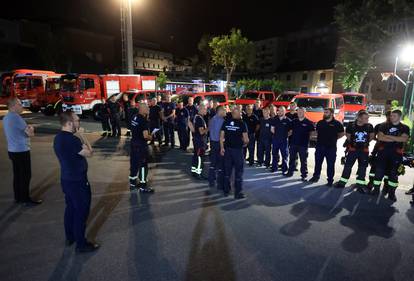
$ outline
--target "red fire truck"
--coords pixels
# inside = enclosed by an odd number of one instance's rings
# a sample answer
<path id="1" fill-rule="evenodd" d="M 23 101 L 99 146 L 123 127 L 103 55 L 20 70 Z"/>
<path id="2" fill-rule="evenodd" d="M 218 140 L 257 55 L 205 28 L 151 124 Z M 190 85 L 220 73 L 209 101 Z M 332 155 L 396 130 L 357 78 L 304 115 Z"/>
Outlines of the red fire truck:
<path id="1" fill-rule="evenodd" d="M 40 108 L 32 105 L 36 99 L 38 95 L 46 93 L 45 92 L 46 79 L 50 76 L 56 75 L 56 73 L 52 71 L 37 70 L 25 69 L 17 69 L 13 71 L 2 75 L 2 98 L 1 103 L 6 102 L 8 98 L 15 96 L 21 100 L 23 107 L 30 109 L 32 112 L 36 112 L 40 110 Z"/>
<path id="2" fill-rule="evenodd" d="M 45 91 L 38 94 L 35 101 L 32 103 L 32 107 L 38 108 L 46 115 L 53 115 L 58 112 L 62 111 L 62 106 L 60 94 L 60 78 L 63 74 L 55 74 L 57 75 L 49 76 L 46 80 Z"/>
<path id="3" fill-rule="evenodd" d="M 104 101 L 114 94 L 123 93 L 129 90 L 155 90 L 155 76 L 125 75 L 112 74 L 108 75 L 82 74 L 67 74 L 60 77 L 60 93 L 62 100 L 62 111 L 71 110 L 79 115 L 88 112 L 92 112 L 94 117 L 97 118 L 100 107 Z"/>
<path id="4" fill-rule="evenodd" d="M 367 100 L 365 95 L 360 93 L 346 92 L 347 93 L 342 93 L 342 95 L 344 99 L 344 106 L 345 114 L 344 123 L 347 124 L 355 120 L 358 112 L 361 110 L 366 110 L 367 108 Z"/>

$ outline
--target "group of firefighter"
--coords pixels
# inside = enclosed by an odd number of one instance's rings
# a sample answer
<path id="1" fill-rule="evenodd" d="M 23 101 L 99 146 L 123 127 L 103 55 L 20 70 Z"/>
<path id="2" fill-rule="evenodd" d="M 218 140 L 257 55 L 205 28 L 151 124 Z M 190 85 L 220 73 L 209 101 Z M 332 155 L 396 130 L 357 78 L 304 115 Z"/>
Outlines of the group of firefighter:
<path id="1" fill-rule="evenodd" d="M 142 103 L 137 106 L 134 100 L 129 100 L 127 95 L 123 95 L 118 102 L 114 94 L 108 101 L 101 112 L 103 132 L 104 136 L 120 136 L 120 117 L 123 112 L 127 129 L 127 135 L 131 137 L 131 157 L 130 184 L 131 190 L 137 189 L 142 192 L 154 192 L 147 184 L 148 166 L 148 143 L 175 148 L 175 130 L 178 136 L 180 150 L 187 151 L 191 137 L 193 144 L 193 154 L 191 166 L 191 175 L 197 179 L 208 180 L 210 187 L 216 187 L 227 196 L 230 191 L 230 178 L 234 177 L 234 192 L 236 200 L 245 197 L 242 191 L 243 164 L 269 169 L 272 173 L 280 171 L 283 176 L 291 177 L 299 170 L 302 182 L 316 183 L 320 179 L 322 163 L 326 160 L 327 168 L 327 187 L 344 188 L 348 182 L 355 162 L 358 162 L 356 181 L 351 187 L 364 194 L 381 195 L 392 201 L 396 201 L 395 191 L 398 185 L 398 178 L 403 168 L 403 148 L 409 137 L 409 127 L 401 122 L 402 114 L 399 110 L 387 111 L 386 121 L 373 127 L 370 123 L 367 111 L 362 110 L 358 112 L 355 121 L 349 123 L 346 128 L 334 118 L 333 108 L 325 108 L 323 118 L 315 124 L 305 116 L 306 109 L 293 103 L 289 104 L 289 111 L 283 106 L 276 108 L 273 104 L 263 108 L 259 99 L 254 105 L 221 106 L 215 101 L 205 104 L 195 105 L 191 96 L 184 106 L 182 99 L 172 103 L 169 93 L 162 101 L 160 97 L 155 97 L 146 104 Z M 345 135 L 346 139 L 344 143 L 345 156 L 342 160 L 344 167 L 340 180 L 334 183 L 337 141 Z M 312 176 L 309 180 L 307 164 L 309 143 L 315 143 L 315 168 Z M 209 170 L 204 172 L 205 155 L 209 151 Z M 369 147 L 371 141 L 376 141 L 374 148 L 370 154 Z M 414 187 L 405 193 L 414 197 Z M 369 179 L 365 174 L 370 164 Z M 109 123 L 113 129 L 110 133 Z"/>

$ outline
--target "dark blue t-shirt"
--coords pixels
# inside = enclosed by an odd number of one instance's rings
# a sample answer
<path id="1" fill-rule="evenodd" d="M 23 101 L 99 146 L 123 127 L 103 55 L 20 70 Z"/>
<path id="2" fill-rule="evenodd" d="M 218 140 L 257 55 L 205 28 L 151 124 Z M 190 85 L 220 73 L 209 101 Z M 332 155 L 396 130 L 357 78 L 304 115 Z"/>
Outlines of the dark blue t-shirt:
<path id="1" fill-rule="evenodd" d="M 149 119 L 151 127 L 156 127 L 157 129 L 160 125 L 161 118 L 160 117 L 160 113 L 162 109 L 158 104 L 157 105 L 151 106 L 149 108 Z"/>
<path id="2" fill-rule="evenodd" d="M 149 128 L 147 119 L 143 116 L 139 114 L 138 114 L 134 116 L 133 115 L 131 122 L 131 132 L 132 136 L 131 140 L 131 144 L 141 145 L 143 146 L 147 146 L 147 141 L 144 137 L 143 131 L 147 130 L 149 132 Z"/>
<path id="3" fill-rule="evenodd" d="M 288 133 L 291 129 L 291 121 L 290 119 L 286 117 L 282 119 L 281 119 L 277 116 L 273 118 L 272 119 L 272 127 L 276 128 L 275 129 L 275 133 L 273 135 L 273 139 L 279 141 L 287 141 L 288 135 Z"/>
<path id="4" fill-rule="evenodd" d="M 203 117 L 197 114 L 197 116 L 196 114 L 193 121 L 194 125 L 194 129 L 195 131 L 193 135 L 194 139 L 195 142 L 204 144 L 206 141 L 206 134 L 202 135 L 200 133 L 199 129 L 202 128 L 207 128 L 206 123 Z"/>
<path id="5" fill-rule="evenodd" d="M 225 147 L 234 148 L 242 148 L 243 146 L 243 136 L 242 138 L 243 133 L 247 133 L 247 127 L 245 123 L 240 119 L 231 119 L 225 121 L 222 126 L 221 131 L 224 131 L 225 142 L 224 145 Z"/>
<path id="6" fill-rule="evenodd" d="M 250 134 L 254 134 L 256 130 L 256 127 L 259 123 L 259 119 L 255 114 L 251 114 L 249 117 L 247 114 L 243 116 L 243 120 L 246 124 L 248 129 L 248 133 Z"/>
<path id="7" fill-rule="evenodd" d="M 317 136 L 317 145 L 323 146 L 331 148 L 335 147 L 336 148 L 338 136 L 339 133 L 343 133 L 344 129 L 343 124 L 336 120 L 337 119 L 333 119 L 329 122 L 325 120 L 319 120 L 316 126 Z"/>
<path id="8" fill-rule="evenodd" d="M 315 125 L 313 122 L 306 118 L 305 118 L 301 121 L 297 119 L 292 120 L 292 134 L 290 140 L 290 144 L 292 145 L 296 145 L 306 147 L 308 147 L 310 135 L 311 132 L 315 130 Z"/>
<path id="9" fill-rule="evenodd" d="M 175 103 L 171 102 L 164 102 L 162 105 L 162 106 L 164 117 L 166 117 L 172 114 L 172 113 L 176 108 Z M 171 117 L 166 120 L 169 122 L 173 122 L 173 118 Z"/>
<path id="10" fill-rule="evenodd" d="M 259 140 L 271 140 L 272 136 L 271 129 L 272 119 L 270 118 L 266 119 L 261 119 L 260 122 L 260 129 Z"/>
<path id="11" fill-rule="evenodd" d="M 186 108 L 182 108 L 180 109 L 176 109 L 176 124 L 181 127 L 187 127 L 188 124 L 189 112 Z"/>
<path id="12" fill-rule="evenodd" d="M 193 120 L 195 116 L 198 112 L 198 111 L 195 105 L 190 105 L 192 106 L 187 105 L 186 108 L 188 111 L 190 116 L 190 120 Z"/>
<path id="13" fill-rule="evenodd" d="M 55 136 L 54 141 L 54 150 L 57 157 L 60 163 L 61 169 L 61 180 L 70 181 L 78 181 L 87 180 L 87 173 L 88 165 L 85 157 L 78 154 L 82 149 L 82 143 L 80 139 L 73 134 L 65 131 L 61 131 Z"/>

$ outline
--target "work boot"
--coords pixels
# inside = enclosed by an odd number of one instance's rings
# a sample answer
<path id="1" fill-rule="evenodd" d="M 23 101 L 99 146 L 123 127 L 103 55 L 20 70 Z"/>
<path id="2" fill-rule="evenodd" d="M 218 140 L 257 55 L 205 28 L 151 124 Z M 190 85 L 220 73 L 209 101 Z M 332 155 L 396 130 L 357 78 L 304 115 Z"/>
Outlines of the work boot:
<path id="1" fill-rule="evenodd" d="M 378 187 L 373 187 L 371 191 L 370 190 L 370 194 L 374 196 L 378 196 L 380 192 L 380 188 Z"/>
<path id="2" fill-rule="evenodd" d="M 126 136 L 131 136 L 131 132 L 129 131 L 127 131 L 125 135 Z"/>
<path id="3" fill-rule="evenodd" d="M 333 187 L 333 181 L 328 181 L 326 185 L 328 187 Z"/>
<path id="4" fill-rule="evenodd" d="M 106 137 L 108 133 L 107 132 L 103 132 L 101 135 L 102 137 Z"/>
<path id="5" fill-rule="evenodd" d="M 293 175 L 293 173 L 291 172 L 286 172 L 288 173 L 284 173 L 283 176 L 288 177 L 292 177 Z"/>
<path id="6" fill-rule="evenodd" d="M 337 184 L 336 182 L 334 187 L 337 188 L 341 188 L 341 189 L 345 188 L 345 183 L 341 181 L 338 181 Z"/>
<path id="7" fill-rule="evenodd" d="M 95 243 L 89 242 L 87 242 L 85 246 L 79 247 L 76 248 L 76 252 L 81 253 L 92 252 L 96 250 L 100 247 L 100 245 Z"/>
<path id="8" fill-rule="evenodd" d="M 247 197 L 241 192 L 237 193 L 239 194 L 236 194 L 234 198 L 237 199 L 243 199 Z"/>
<path id="9" fill-rule="evenodd" d="M 414 187 L 413 187 L 406 192 L 404 193 L 407 195 L 414 195 Z"/>
<path id="10" fill-rule="evenodd" d="M 307 181 L 311 182 L 309 183 L 315 183 L 319 181 L 319 178 L 317 177 L 313 177 Z"/>
<path id="11" fill-rule="evenodd" d="M 398 201 L 397 200 L 395 193 L 395 188 L 389 188 L 388 193 L 388 199 L 394 202 Z"/>
<path id="12" fill-rule="evenodd" d="M 140 187 L 139 190 L 140 193 L 154 193 L 154 189 L 150 188 L 145 186 L 146 187 Z"/>

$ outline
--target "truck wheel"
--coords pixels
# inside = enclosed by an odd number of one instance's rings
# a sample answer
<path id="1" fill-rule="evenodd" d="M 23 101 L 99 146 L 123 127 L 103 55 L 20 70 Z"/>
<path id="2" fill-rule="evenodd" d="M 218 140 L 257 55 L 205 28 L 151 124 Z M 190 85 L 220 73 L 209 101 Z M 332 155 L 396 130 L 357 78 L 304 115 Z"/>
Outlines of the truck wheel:
<path id="1" fill-rule="evenodd" d="M 48 104 L 44 110 L 43 109 L 43 114 L 46 116 L 53 116 L 56 112 L 53 106 L 54 105 Z"/>
<path id="2" fill-rule="evenodd" d="M 98 104 L 94 106 L 92 111 L 93 119 L 97 121 L 100 121 L 101 120 L 100 113 L 101 106 L 102 105 Z"/>
<path id="3" fill-rule="evenodd" d="M 39 112 L 40 108 L 41 107 L 34 106 L 30 106 L 29 110 L 33 113 L 35 113 Z"/>

